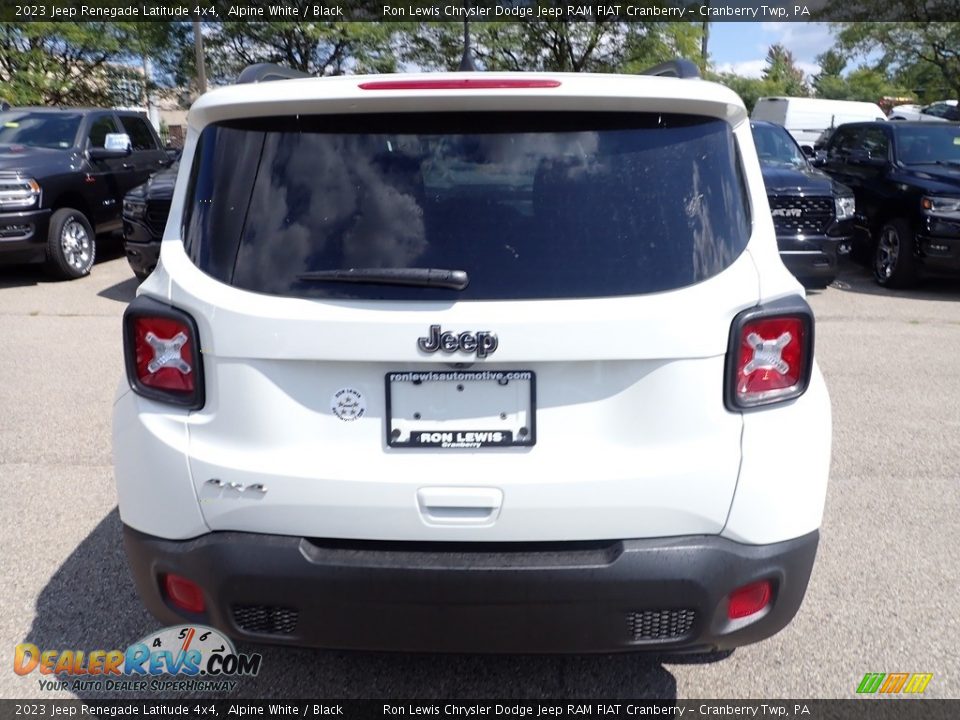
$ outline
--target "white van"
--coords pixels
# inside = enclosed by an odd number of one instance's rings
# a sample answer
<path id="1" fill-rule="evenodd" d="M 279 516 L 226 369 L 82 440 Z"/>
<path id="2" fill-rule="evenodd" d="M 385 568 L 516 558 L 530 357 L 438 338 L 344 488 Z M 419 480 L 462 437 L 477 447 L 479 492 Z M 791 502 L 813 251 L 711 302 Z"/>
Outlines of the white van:
<path id="1" fill-rule="evenodd" d="M 886 120 L 886 116 L 880 107 L 875 103 L 800 97 L 763 97 L 758 100 L 751 114 L 751 119 L 771 122 L 784 126 L 801 147 L 812 147 L 824 130 L 846 123 L 863 121 Z"/>

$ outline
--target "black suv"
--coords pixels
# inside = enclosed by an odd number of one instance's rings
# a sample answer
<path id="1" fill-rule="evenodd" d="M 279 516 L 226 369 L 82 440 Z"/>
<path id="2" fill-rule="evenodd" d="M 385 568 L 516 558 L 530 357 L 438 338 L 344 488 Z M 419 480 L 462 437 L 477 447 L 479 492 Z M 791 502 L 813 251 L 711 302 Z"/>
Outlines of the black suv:
<path id="1" fill-rule="evenodd" d="M 852 191 L 812 166 L 788 131 L 781 126 L 769 122 L 751 121 L 751 127 L 761 166 L 766 191 L 776 232 L 781 259 L 787 267 L 805 286 L 813 288 L 826 287 L 837 275 L 838 255 L 849 252 L 853 237 L 854 196 Z"/>
<path id="2" fill-rule="evenodd" d="M 147 182 L 132 189 L 125 197 L 123 203 L 123 235 L 125 252 L 131 268 L 138 279 L 143 280 L 151 273 L 156 266 L 159 258 L 160 244 L 169 212 L 179 165 L 177 161 L 169 169 L 156 173 Z"/>
<path id="3" fill-rule="evenodd" d="M 944 122 L 867 122 L 846 124 L 839 127 L 826 147 L 823 169 L 836 179 L 854 189 L 857 207 L 856 224 L 858 246 L 864 256 L 871 258 L 875 278 L 882 286 L 909 287 L 922 274 L 957 273 L 960 269 L 960 124 Z"/>
<path id="4" fill-rule="evenodd" d="M 125 193 L 171 162 L 151 125 L 142 114 L 124 110 L 20 108 L 0 113 L 0 262 L 44 261 L 56 276 L 73 279 L 88 274 L 96 256 L 96 234 L 116 230 L 121 227 L 121 202 Z"/>

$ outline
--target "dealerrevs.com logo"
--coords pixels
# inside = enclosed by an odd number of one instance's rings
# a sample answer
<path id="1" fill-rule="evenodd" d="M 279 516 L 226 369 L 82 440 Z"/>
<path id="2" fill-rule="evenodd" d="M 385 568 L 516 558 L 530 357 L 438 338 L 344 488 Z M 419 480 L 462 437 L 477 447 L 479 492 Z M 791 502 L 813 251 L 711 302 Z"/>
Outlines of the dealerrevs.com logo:
<path id="1" fill-rule="evenodd" d="M 251 677 L 258 674 L 262 660 L 261 654 L 238 654 L 231 641 L 213 628 L 200 625 L 169 626 L 146 636 L 123 650 L 72 650 L 42 649 L 32 643 L 22 643 L 16 646 L 14 656 L 14 670 L 18 675 L 25 676 L 37 672 L 40 690 L 96 691 L 203 692 L 230 692 L 237 686 L 239 677 Z"/>

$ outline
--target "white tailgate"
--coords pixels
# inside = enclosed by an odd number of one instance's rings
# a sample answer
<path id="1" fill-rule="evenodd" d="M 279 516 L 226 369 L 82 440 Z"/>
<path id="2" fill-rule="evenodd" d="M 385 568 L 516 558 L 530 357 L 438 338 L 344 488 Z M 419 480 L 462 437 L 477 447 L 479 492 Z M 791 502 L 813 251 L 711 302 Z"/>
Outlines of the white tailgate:
<path id="1" fill-rule="evenodd" d="M 689 288 L 637 297 L 549 301 L 430 303 L 327 302 L 259 295 L 229 288 L 202 274 L 175 246 L 165 250 L 164 263 L 192 291 L 188 294 L 172 280 L 170 301 L 197 318 L 204 356 L 208 403 L 188 420 L 190 467 L 205 520 L 212 530 L 240 530 L 316 537 L 409 540 L 572 540 L 644 537 L 720 532 L 725 522 L 738 478 L 742 416 L 726 411 L 722 402 L 724 359 L 732 317 L 758 300 L 757 274 L 747 252 L 716 277 Z M 534 372 L 535 445 L 473 449 L 389 447 L 387 440 L 387 373 L 451 369 L 450 362 L 473 360 L 469 355 L 424 354 L 415 343 L 434 323 L 446 330 L 497 333 L 496 353 L 469 366 L 470 370 Z M 473 412 L 466 400 L 450 412 L 445 430 L 484 430 L 497 419 L 498 399 Z M 523 424 L 523 389 L 502 401 L 509 422 Z M 408 397 L 404 402 L 408 421 L 419 404 Z M 441 398 L 451 389 L 429 391 Z"/>

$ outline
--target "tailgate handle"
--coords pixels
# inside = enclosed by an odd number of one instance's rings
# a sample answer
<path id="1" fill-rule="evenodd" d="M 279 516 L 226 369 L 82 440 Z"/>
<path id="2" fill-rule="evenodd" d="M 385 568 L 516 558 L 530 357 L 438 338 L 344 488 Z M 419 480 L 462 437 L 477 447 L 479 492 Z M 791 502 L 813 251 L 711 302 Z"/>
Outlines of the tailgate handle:
<path id="1" fill-rule="evenodd" d="M 451 525 L 477 525 L 490 524 L 497 519 L 502 503 L 503 492 L 496 488 L 431 487 L 418 489 L 417 496 L 418 506 L 422 517 L 428 524 Z"/>

